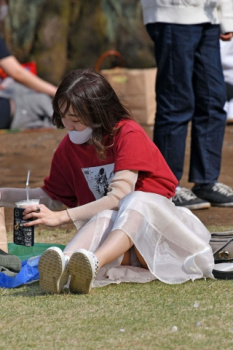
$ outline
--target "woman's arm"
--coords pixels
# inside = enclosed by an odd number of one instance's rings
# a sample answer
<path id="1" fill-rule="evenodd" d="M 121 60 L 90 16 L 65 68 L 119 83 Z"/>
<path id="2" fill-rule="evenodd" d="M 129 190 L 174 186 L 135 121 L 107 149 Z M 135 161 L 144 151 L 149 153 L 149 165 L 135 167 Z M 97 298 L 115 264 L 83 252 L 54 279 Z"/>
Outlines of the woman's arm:
<path id="1" fill-rule="evenodd" d="M 67 209 L 69 215 L 74 223 L 80 220 L 85 220 L 89 219 L 98 213 L 106 209 L 118 210 L 119 201 L 125 196 L 130 193 L 134 191 L 138 176 L 138 172 L 126 170 L 122 170 L 115 173 L 115 174 L 111 181 L 107 195 L 98 200 L 95 201 L 76 208 Z"/>
<path id="2" fill-rule="evenodd" d="M 26 226 L 30 226 L 35 225 L 42 224 L 50 226 L 57 226 L 62 224 L 74 222 L 74 223 L 78 229 L 80 226 L 80 222 L 84 222 L 100 212 L 107 209 L 117 210 L 121 198 L 134 191 L 138 176 L 138 172 L 126 170 L 122 170 L 115 173 L 110 185 L 108 193 L 105 197 L 89 203 L 82 206 L 57 212 L 54 212 L 50 210 L 43 205 L 40 205 L 40 213 L 36 212 L 36 205 L 29 206 L 24 210 L 25 219 L 34 218 L 33 223 L 29 222 Z"/>
<path id="3" fill-rule="evenodd" d="M 22 200 L 26 200 L 27 196 L 26 191 L 26 189 L 20 188 L 0 188 L 0 207 L 15 207 L 15 203 Z M 57 210 L 61 209 L 63 204 L 57 200 L 53 200 L 47 193 L 40 188 L 38 187 L 39 188 L 30 189 L 29 192 L 29 198 L 34 199 L 39 199 L 41 204 L 43 204 L 52 210 Z"/>
<path id="4" fill-rule="evenodd" d="M 57 87 L 44 80 L 33 74 L 22 66 L 21 65 L 14 56 L 11 55 L 0 60 L 0 67 L 11 77 L 18 82 L 26 86 L 39 92 L 41 92 L 49 95 L 53 97 L 56 93 Z"/>

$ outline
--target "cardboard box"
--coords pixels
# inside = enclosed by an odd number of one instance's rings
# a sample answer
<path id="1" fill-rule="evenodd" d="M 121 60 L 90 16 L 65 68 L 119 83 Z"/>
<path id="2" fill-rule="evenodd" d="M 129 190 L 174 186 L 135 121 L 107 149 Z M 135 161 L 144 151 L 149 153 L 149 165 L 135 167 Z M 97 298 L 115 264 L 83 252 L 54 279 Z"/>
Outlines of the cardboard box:
<path id="1" fill-rule="evenodd" d="M 113 88 L 122 102 L 126 101 L 126 104 L 130 109 L 133 115 L 139 124 L 144 125 L 154 125 L 156 104 L 155 99 L 155 84 L 157 68 L 140 69 L 136 69 L 118 68 L 119 67 L 107 70 L 101 70 L 101 74 L 106 78 Z"/>

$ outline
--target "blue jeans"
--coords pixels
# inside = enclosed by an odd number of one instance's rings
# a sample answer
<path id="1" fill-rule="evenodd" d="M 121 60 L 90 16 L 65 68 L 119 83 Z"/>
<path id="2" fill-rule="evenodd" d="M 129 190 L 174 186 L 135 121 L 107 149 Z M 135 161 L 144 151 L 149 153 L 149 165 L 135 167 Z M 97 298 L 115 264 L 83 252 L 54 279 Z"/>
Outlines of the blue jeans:
<path id="1" fill-rule="evenodd" d="M 186 139 L 189 122 L 191 121 L 191 147 L 189 177 L 189 182 L 200 183 L 213 183 L 217 181 L 220 172 L 222 148 L 226 122 L 226 114 L 223 108 L 226 99 L 225 86 L 220 57 L 219 39 L 220 31 L 219 26 L 206 23 L 195 25 L 184 25 L 164 23 L 153 23 L 146 26 L 148 32 L 155 44 L 155 55 L 157 66 L 156 96 L 157 106 L 154 133 L 154 141 L 162 153 L 179 182 L 183 173 Z"/>

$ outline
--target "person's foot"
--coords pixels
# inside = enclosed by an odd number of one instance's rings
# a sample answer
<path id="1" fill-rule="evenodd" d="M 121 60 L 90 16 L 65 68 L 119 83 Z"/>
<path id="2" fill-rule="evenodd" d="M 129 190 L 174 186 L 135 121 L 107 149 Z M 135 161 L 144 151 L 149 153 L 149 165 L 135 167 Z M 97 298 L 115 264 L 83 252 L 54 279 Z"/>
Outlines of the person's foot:
<path id="1" fill-rule="evenodd" d="M 192 189 L 192 190 L 195 194 L 197 196 L 202 199 L 210 202 L 212 206 L 225 207 L 233 207 L 233 190 L 228 186 L 224 184 L 220 183 L 217 183 L 213 184 L 207 184 L 195 185 Z"/>
<path id="2" fill-rule="evenodd" d="M 72 255 L 69 262 L 68 267 L 69 273 L 71 277 L 70 282 L 69 288 L 72 293 L 88 294 L 92 288 L 92 284 L 96 276 L 98 269 L 98 260 L 96 256 L 91 252 L 84 249 L 80 249 Z"/>
<path id="3" fill-rule="evenodd" d="M 0 249 L 0 266 L 12 272 L 17 274 L 21 269 L 21 265 L 22 266 L 20 258 L 17 256 L 9 254 L 4 251 Z"/>
<path id="4" fill-rule="evenodd" d="M 208 208 L 210 207 L 210 203 L 206 200 L 201 199 L 196 196 L 190 189 L 182 187 L 178 187 L 176 190 L 175 196 L 172 199 L 173 203 L 177 206 L 180 206 L 185 207 L 191 209 L 203 209 Z"/>
<path id="5" fill-rule="evenodd" d="M 68 280 L 68 271 L 66 265 L 66 261 L 65 257 L 60 248 L 56 247 L 49 248 L 41 255 L 38 266 L 39 272 L 39 285 L 44 291 L 52 293 L 59 294 L 63 291 L 64 287 Z"/>

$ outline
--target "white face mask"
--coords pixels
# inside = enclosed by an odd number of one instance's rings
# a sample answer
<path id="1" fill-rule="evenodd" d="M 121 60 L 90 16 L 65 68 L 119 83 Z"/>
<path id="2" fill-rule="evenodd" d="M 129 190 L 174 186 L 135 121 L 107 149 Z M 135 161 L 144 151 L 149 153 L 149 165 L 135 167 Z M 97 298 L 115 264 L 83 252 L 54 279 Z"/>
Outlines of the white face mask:
<path id="1" fill-rule="evenodd" d="M 69 137 L 72 143 L 73 142 L 75 144 L 83 144 L 85 143 L 91 138 L 92 134 L 92 128 L 88 127 L 82 131 L 72 130 L 73 131 L 68 131 Z"/>

